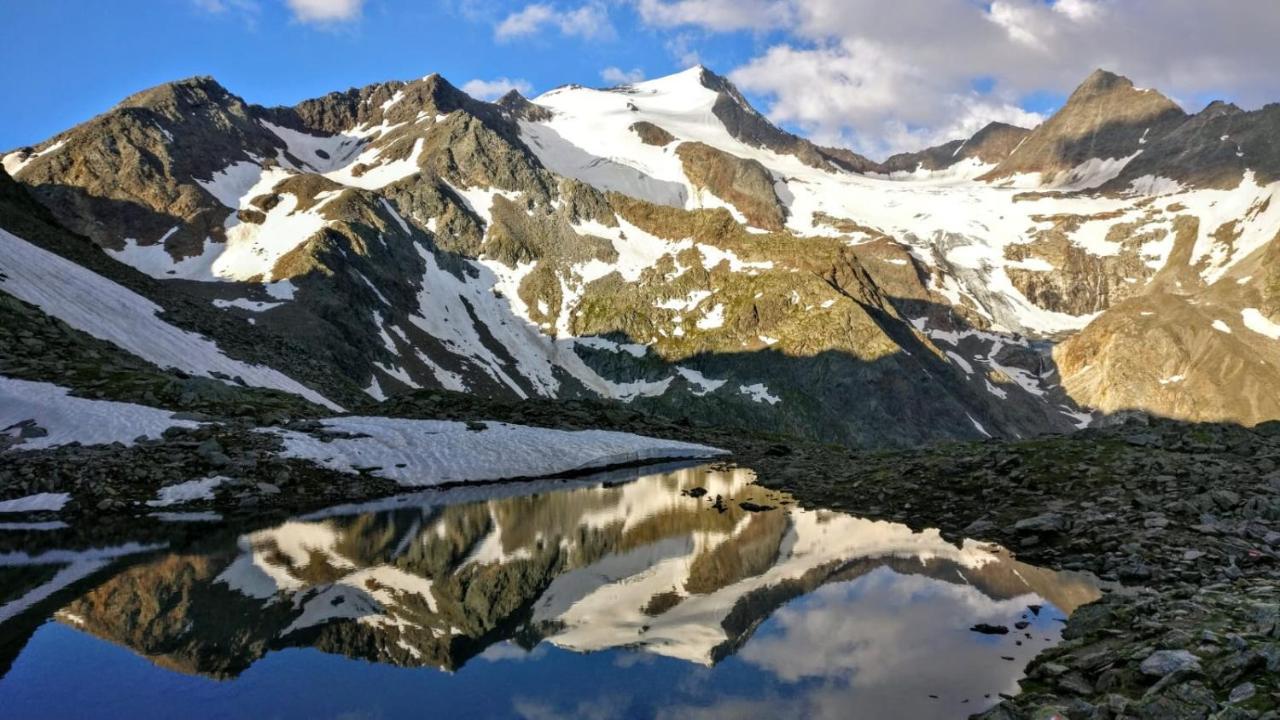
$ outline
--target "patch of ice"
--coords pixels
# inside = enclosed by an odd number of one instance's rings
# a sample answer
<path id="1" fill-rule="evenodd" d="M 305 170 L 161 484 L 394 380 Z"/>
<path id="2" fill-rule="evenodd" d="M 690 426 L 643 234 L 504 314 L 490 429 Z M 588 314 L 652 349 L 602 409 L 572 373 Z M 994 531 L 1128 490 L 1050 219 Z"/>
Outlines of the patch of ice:
<path id="1" fill-rule="evenodd" d="M 16 177 L 31 162 L 40 157 L 57 151 L 65 144 L 65 140 L 60 139 L 42 150 L 29 154 L 17 151 L 5 155 L 0 163 L 11 177 Z"/>
<path id="2" fill-rule="evenodd" d="M 600 337 L 588 336 L 574 338 L 573 342 L 577 345 L 617 353 L 625 353 L 637 358 L 643 358 L 647 353 L 648 349 L 646 345 L 634 343 L 619 343 Z"/>
<path id="3" fill-rule="evenodd" d="M 224 519 L 220 514 L 210 511 L 202 512 L 152 512 L 147 516 L 163 522 L 173 523 L 194 522 L 219 522 Z"/>
<path id="4" fill-rule="evenodd" d="M 691 390 L 693 395 L 701 397 L 715 391 L 726 384 L 728 380 L 721 380 L 708 378 L 699 371 L 677 365 L 676 370 L 678 374 L 691 384 L 696 386 L 697 389 Z"/>
<path id="5" fill-rule="evenodd" d="M 257 301 L 244 298 L 236 298 L 231 300 L 221 299 L 213 299 L 212 304 L 216 307 L 224 309 L 235 307 L 252 312 L 264 312 L 284 304 L 283 302 Z"/>
<path id="6" fill-rule="evenodd" d="M 687 312 L 695 308 L 704 300 L 708 298 L 713 294 L 709 291 L 701 290 L 696 290 L 691 292 L 683 298 L 675 298 L 667 299 L 654 304 L 657 307 L 663 309 Z"/>
<path id="7" fill-rule="evenodd" d="M 703 317 L 696 321 L 696 327 L 701 330 L 709 330 L 721 328 L 724 324 L 724 304 L 715 304 Z"/>

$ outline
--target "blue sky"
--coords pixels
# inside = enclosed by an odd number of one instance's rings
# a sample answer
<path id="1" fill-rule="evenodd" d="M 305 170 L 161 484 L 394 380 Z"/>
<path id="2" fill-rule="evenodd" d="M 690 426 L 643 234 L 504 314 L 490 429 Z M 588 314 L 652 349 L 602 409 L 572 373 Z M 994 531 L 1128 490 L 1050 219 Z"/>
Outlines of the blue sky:
<path id="1" fill-rule="evenodd" d="M 9 99 L 0 129 L 0 150 L 38 142 L 105 109 L 132 92 L 180 77 L 206 73 L 251 102 L 277 105 L 363 84 L 440 72 L 460 87 L 477 80 L 476 91 L 514 85 L 536 93 L 567 82 L 608 86 L 623 77 L 657 77 L 700 62 L 732 78 L 774 121 L 821 141 L 849 146 L 875 157 L 966 136 L 993 119 L 1034 126 L 1097 65 L 1128 75 L 1141 86 L 1160 88 L 1193 112 L 1215 96 L 1252 106 L 1280 98 L 1280 81 L 1271 69 L 1280 64 L 1280 2 L 1203 3 L 1198 0 L 808 0 L 159 0 L 45 0 L 0 4 L 0 25 L 8 29 L 0 70 L 0 91 Z"/>
<path id="2" fill-rule="evenodd" d="M 8 33 L 0 73 L 0 93 L 23 101 L 7 103 L 6 118 L 0 126 L 0 149 L 34 143 L 106 109 L 130 93 L 164 82 L 193 75 L 211 75 L 244 99 L 261 104 L 288 104 L 336 90 L 392 79 L 411 79 L 437 71 L 459 86 L 473 79 L 513 78 L 530 83 L 535 93 L 566 83 L 605 85 L 600 72 L 612 66 L 629 72 L 637 68 L 652 77 L 684 69 L 680 59 L 665 48 L 669 33 L 642 26 L 628 7 L 612 8 L 616 36 L 607 40 L 565 37 L 558 34 L 498 41 L 492 24 L 481 17 L 471 17 L 455 3 L 366 2 L 357 21 L 320 23 L 299 21 L 283 2 L 259 2 L 248 12 L 230 4 L 222 12 L 211 12 L 199 3 L 180 0 L 116 0 L 94 3 L 77 0 L 4 3 L 0 10 L 0 26 L 26 30 Z M 750 34 L 703 37 L 698 49 L 706 65 L 729 68 L 746 60 L 767 37 Z"/>

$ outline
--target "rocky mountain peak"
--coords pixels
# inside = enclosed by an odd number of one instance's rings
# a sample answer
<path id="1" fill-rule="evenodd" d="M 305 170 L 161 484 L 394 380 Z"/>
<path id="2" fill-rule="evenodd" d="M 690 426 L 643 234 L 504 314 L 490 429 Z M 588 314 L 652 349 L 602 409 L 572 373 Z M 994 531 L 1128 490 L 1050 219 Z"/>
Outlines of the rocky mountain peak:
<path id="1" fill-rule="evenodd" d="M 978 167 L 994 165 L 1005 159 L 1021 144 L 1031 131 L 1027 129 L 1000 122 L 991 122 L 968 139 L 955 140 L 917 152 L 903 153 L 892 156 L 882 164 L 882 172 L 888 173 L 944 170 L 966 160 L 974 160 Z"/>
<path id="2" fill-rule="evenodd" d="M 1136 88 L 1128 78 L 1103 70 L 1096 70 L 1071 94 L 1062 108 L 1030 134 L 1018 149 L 983 178 L 989 180 L 999 180 L 1022 174 L 1040 173 L 1042 182 L 1064 184 L 1088 184 L 1093 180 L 1081 165 L 1092 160 L 1116 160 L 1136 155 L 1145 143 L 1160 137 L 1175 129 L 1187 117 L 1180 107 L 1159 92 Z"/>
<path id="3" fill-rule="evenodd" d="M 243 100 L 229 91 L 211 76 L 195 76 L 155 86 L 129 96 L 116 105 L 114 109 L 145 108 L 167 116 L 176 118 L 210 105 L 242 111 L 246 105 Z"/>
<path id="4" fill-rule="evenodd" d="M 1129 78 L 1100 69 L 1091 73 L 1072 93 L 1063 107 L 1055 117 L 1063 115 L 1070 116 L 1073 112 L 1097 109 L 1101 107 L 1111 111 L 1103 122 L 1120 120 L 1156 119 L 1168 115 L 1186 116 L 1177 104 L 1156 90 L 1137 88 Z"/>
<path id="5" fill-rule="evenodd" d="M 537 122 L 548 120 L 552 117 L 551 111 L 535 104 L 527 99 L 517 89 L 512 89 L 499 99 L 495 104 L 503 108 L 519 119 Z"/>
<path id="6" fill-rule="evenodd" d="M 866 172 L 879 170 L 879 164 L 844 148 L 822 147 L 775 126 L 748 101 L 731 81 L 703 66 L 697 65 L 681 74 L 696 77 L 702 86 L 717 93 L 712 111 L 733 137 L 747 144 L 766 148 L 782 154 L 794 155 L 807 165 L 832 171 Z"/>
<path id="7" fill-rule="evenodd" d="M 1197 115 L 1203 117 L 1217 117 L 1239 115 L 1245 113 L 1242 109 L 1236 105 L 1222 100 L 1213 100 Z"/>
<path id="8" fill-rule="evenodd" d="M 1133 89 L 1134 85 L 1131 80 L 1125 77 L 1101 68 L 1097 68 L 1080 84 L 1072 94 L 1073 98 L 1102 94 L 1115 90 Z"/>

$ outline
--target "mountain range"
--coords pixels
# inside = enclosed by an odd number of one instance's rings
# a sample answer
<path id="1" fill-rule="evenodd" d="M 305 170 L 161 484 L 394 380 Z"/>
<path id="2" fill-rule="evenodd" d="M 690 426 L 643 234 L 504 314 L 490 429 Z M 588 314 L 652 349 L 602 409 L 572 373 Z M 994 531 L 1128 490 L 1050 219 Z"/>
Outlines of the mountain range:
<path id="1" fill-rule="evenodd" d="M 177 374 L 186 380 L 294 402 L 350 411 L 425 388 L 500 398 L 603 398 L 689 422 L 734 425 L 860 447 L 1068 432 L 1133 410 L 1184 420 L 1253 424 L 1280 417 L 1280 206 L 1272 203 L 1280 177 L 1280 104 L 1249 112 L 1218 101 L 1191 116 L 1166 96 L 1101 69 L 1088 77 L 1049 120 L 1031 130 L 993 122 L 969 138 L 880 161 L 814 143 L 773 125 L 727 79 L 698 66 L 668 77 L 605 89 L 566 85 L 529 100 L 514 91 L 493 104 L 470 97 L 438 75 L 338 92 L 285 108 L 251 105 L 206 76 L 173 82 L 132 95 L 104 113 L 34 146 L 4 152 L 0 184 L 0 325 L 14 329 L 0 354 L 0 374 L 58 384 L 83 397 L 165 404 L 134 392 L 141 373 Z M 130 368 L 91 381 L 67 372 L 68 358 L 92 351 Z M 29 329 L 49 325 L 73 340 L 55 353 Z"/>

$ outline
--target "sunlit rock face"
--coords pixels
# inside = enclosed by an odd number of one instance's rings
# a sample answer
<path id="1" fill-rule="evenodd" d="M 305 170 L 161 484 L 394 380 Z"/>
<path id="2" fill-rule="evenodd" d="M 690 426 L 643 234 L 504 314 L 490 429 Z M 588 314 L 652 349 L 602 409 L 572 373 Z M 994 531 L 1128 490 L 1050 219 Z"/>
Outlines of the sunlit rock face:
<path id="1" fill-rule="evenodd" d="M 1058 637 L 1056 618 L 1097 597 L 1096 586 L 1085 577 L 1054 573 L 1019 563 L 1000 548 L 972 540 L 952 545 L 933 532 L 792 505 L 790 499 L 754 485 L 748 469 L 705 466 L 647 475 L 618 485 L 589 480 L 537 485 L 528 496 L 517 486 L 482 488 L 448 490 L 334 510 L 206 544 L 198 551 L 164 553 L 127 565 L 55 614 L 63 624 L 121 645 L 167 670 L 231 679 L 287 648 L 308 648 L 385 665 L 472 671 L 470 665 L 551 657 L 652 658 L 634 667 L 673 662 L 709 676 L 765 675 L 787 708 L 882 707 L 921 700 L 921 712 L 1012 689 L 1024 663 Z M 1010 626 L 1017 620 L 1023 627 L 995 641 L 968 631 L 977 622 Z M 949 698 L 940 707 L 930 694 Z"/>

